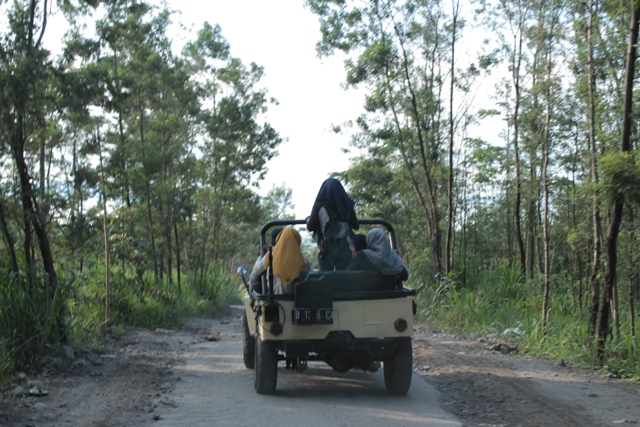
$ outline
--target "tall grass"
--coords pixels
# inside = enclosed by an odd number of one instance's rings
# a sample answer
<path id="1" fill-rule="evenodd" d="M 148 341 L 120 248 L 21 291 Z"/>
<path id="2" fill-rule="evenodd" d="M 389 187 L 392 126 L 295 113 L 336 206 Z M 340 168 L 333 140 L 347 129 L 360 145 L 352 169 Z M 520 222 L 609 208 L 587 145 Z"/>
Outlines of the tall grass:
<path id="1" fill-rule="evenodd" d="M 63 321 L 61 315 L 64 302 L 63 295 L 64 284 L 59 282 L 55 295 L 50 295 L 50 290 L 45 275 L 37 275 L 28 282 L 24 276 L 0 272 L 0 349 L 0 379 L 6 380 L 16 368 L 27 369 L 33 369 L 38 366 L 44 356 L 63 339 L 65 334 Z"/>
<path id="2" fill-rule="evenodd" d="M 535 280 L 526 280 L 517 272 L 504 267 L 478 275 L 473 281 L 467 281 L 466 287 L 452 277 L 444 277 L 437 284 L 422 287 L 417 297 L 419 309 L 418 319 L 427 322 L 436 329 L 463 335 L 494 335 L 517 343 L 519 353 L 554 359 L 563 359 L 569 362 L 599 368 L 593 340 L 590 336 L 587 313 L 576 308 L 570 294 L 563 283 L 554 283 L 550 299 L 546 332 L 542 326 L 541 314 L 542 308 L 542 295 L 541 284 Z M 630 336 L 627 320 L 620 327 L 620 336 L 610 339 L 607 344 L 608 350 L 605 368 L 625 378 L 640 378 L 640 358 L 638 337 Z M 520 334 L 505 333 L 508 329 L 519 328 Z M 621 315 L 622 319 L 629 319 L 626 315 Z"/>
<path id="3" fill-rule="evenodd" d="M 423 308 L 419 312 L 419 318 L 441 328 L 458 333 L 469 333 L 486 334 L 493 333 L 517 326 L 522 321 L 521 316 L 522 311 L 530 302 L 526 289 L 522 287 L 519 281 L 520 277 L 512 275 L 509 270 L 498 270 L 491 274 L 487 274 L 478 281 L 463 288 L 457 280 L 446 277 L 441 279 L 439 283 L 434 286 L 423 288 L 418 297 L 419 306 Z"/>
<path id="4" fill-rule="evenodd" d="M 225 308 L 231 303 L 240 301 L 239 285 L 232 280 L 222 267 L 214 263 L 210 267 L 207 274 L 195 285 L 184 278 L 180 286 L 177 279 L 155 281 L 152 274 L 145 274 L 141 281 L 137 278 L 131 277 L 116 269 L 112 277 L 111 285 L 110 322 L 116 324 L 150 328 L 175 326 L 191 316 L 206 316 L 211 315 Z M 103 278 L 98 273 L 97 280 L 87 280 L 86 285 L 77 289 L 78 293 L 74 301 L 76 305 L 74 336 L 83 336 L 82 330 L 94 331 L 105 322 L 104 303 L 105 294 Z M 85 340 L 91 337 L 85 335 Z"/>
<path id="5" fill-rule="evenodd" d="M 59 276 L 58 292 L 52 297 L 47 294 L 44 278 L 39 278 L 36 286 L 27 286 L 26 281 L 9 275 L 0 270 L 0 381 L 6 380 L 18 369 L 37 369 L 44 357 L 55 352 L 63 335 L 69 344 L 84 343 L 94 347 L 104 345 L 104 327 L 106 323 L 104 273 L 96 263 L 94 270 L 86 270 L 82 275 L 66 276 L 62 271 Z M 191 316 L 210 316 L 232 303 L 241 301 L 239 287 L 220 266 L 213 264 L 197 287 L 185 282 L 179 287 L 176 280 L 154 281 L 153 276 L 144 276 L 141 283 L 134 274 L 114 268 L 111 283 L 110 325 L 119 329 L 125 325 L 151 328 L 176 326 Z M 65 312 L 62 335 L 59 321 L 61 312 Z"/>

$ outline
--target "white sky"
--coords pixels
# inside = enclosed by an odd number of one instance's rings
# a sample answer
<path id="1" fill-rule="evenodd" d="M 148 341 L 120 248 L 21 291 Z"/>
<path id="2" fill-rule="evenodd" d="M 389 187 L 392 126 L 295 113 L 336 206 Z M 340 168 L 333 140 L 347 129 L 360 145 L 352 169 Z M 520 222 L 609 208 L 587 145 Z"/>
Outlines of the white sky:
<path id="1" fill-rule="evenodd" d="M 264 67 L 265 75 L 260 84 L 268 90 L 268 96 L 276 98 L 280 105 L 270 105 L 266 119 L 285 140 L 278 149 L 280 154 L 268 163 L 268 173 L 258 192 L 264 196 L 275 185 L 279 186 L 283 184 L 292 189 L 296 218 L 304 218 L 309 215 L 313 202 L 322 182 L 332 172 L 348 169 L 349 155 L 342 152 L 342 148 L 349 148 L 349 137 L 333 133 L 331 127 L 359 116 L 362 110 L 363 94 L 344 90 L 340 87 L 345 75 L 342 58 L 335 57 L 318 59 L 314 47 L 320 36 L 318 19 L 303 4 L 303 0 L 212 0 L 205 2 L 190 0 L 170 0 L 170 7 L 180 10 L 184 24 L 193 24 L 194 34 L 207 20 L 211 25 L 220 24 L 223 36 L 229 41 L 232 56 L 240 58 L 246 65 L 252 62 Z"/>

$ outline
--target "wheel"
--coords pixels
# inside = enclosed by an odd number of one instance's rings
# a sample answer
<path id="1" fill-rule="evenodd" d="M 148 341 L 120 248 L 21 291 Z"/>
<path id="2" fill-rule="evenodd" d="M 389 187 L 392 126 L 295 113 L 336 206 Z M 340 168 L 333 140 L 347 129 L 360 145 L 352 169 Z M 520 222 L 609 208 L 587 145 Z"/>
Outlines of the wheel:
<path id="1" fill-rule="evenodd" d="M 250 333 L 248 325 L 248 321 L 247 316 L 245 310 L 243 317 L 243 358 L 244 364 L 247 369 L 254 369 L 255 353 L 255 338 Z"/>
<path id="2" fill-rule="evenodd" d="M 277 372 L 278 356 L 277 349 L 273 343 L 264 341 L 258 336 L 255 340 L 255 355 L 254 378 L 254 388 L 258 394 L 270 394 L 275 392 L 277 381 Z"/>
<path id="3" fill-rule="evenodd" d="M 390 394 L 397 395 L 406 395 L 411 385 L 412 371 L 412 345 L 410 340 L 405 340 L 395 347 L 393 355 L 387 356 L 383 359 L 384 367 L 384 377 L 386 389 Z"/>

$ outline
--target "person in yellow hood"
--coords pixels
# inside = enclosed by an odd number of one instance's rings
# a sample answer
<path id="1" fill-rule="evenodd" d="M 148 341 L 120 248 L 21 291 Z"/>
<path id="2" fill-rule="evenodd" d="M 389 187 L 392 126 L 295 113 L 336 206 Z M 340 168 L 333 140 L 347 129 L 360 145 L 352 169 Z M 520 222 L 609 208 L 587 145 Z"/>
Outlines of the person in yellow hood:
<path id="1" fill-rule="evenodd" d="M 275 245 L 272 250 L 271 260 L 270 261 L 268 251 L 264 256 L 257 260 L 251 274 L 251 282 L 258 281 L 260 274 L 272 268 L 274 277 L 274 292 L 277 294 L 288 294 L 293 293 L 292 282 L 304 271 L 308 269 L 308 265 L 300 249 L 301 241 L 301 237 L 299 233 L 295 228 L 287 227 L 280 232 L 275 241 Z"/>

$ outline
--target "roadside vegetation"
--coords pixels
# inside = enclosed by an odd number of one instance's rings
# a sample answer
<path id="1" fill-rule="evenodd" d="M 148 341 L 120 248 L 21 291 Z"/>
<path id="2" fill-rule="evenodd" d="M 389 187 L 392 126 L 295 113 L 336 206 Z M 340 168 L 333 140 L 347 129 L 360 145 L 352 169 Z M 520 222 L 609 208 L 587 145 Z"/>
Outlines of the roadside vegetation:
<path id="1" fill-rule="evenodd" d="M 467 334 L 499 334 L 518 327 L 518 352 L 585 363 L 628 377 L 640 377 L 637 324 L 640 293 L 638 226 L 640 167 L 637 155 L 639 120 L 636 56 L 639 9 L 637 2 L 589 0 L 451 2 L 309 0 L 304 4 L 319 19 L 318 55 L 345 54 L 345 87 L 365 90 L 365 112 L 334 127 L 353 136 L 353 157 L 347 171 L 335 171 L 356 203 L 358 217 L 382 217 L 395 224 L 401 254 L 413 273 L 408 284 L 418 290 L 419 316 L 438 329 Z M 289 214 L 292 192 L 283 185 L 261 198 L 255 191 L 282 141 L 279 131 L 266 122 L 264 113 L 276 103 L 261 84 L 265 69 L 237 58 L 218 25 L 205 23 L 177 50 L 168 34 L 174 15 L 158 4 L 130 0 L 64 1 L 55 11 L 67 21 L 67 32 L 56 49 L 47 47 L 51 1 L 19 0 L 0 4 L 0 92 L 0 379 L 10 377 L 16 369 L 34 370 L 63 343 L 88 342 L 99 346 L 104 333 L 128 325 L 151 327 L 171 325 L 190 315 L 211 313 L 239 297 L 235 267 L 255 262 L 258 230 L 266 220 Z"/>
<path id="2" fill-rule="evenodd" d="M 122 332 L 122 327 L 126 325 L 152 329 L 176 327 L 189 318 L 195 316 L 211 316 L 224 310 L 231 304 L 240 303 L 241 299 L 237 280 L 233 280 L 220 268 L 213 268 L 201 290 L 189 286 L 181 288 L 169 282 L 156 283 L 149 277 L 142 279 L 154 284 L 144 289 L 136 288 L 114 281 L 111 295 L 110 322 L 105 322 L 103 271 L 97 270 L 94 275 L 88 274 L 61 282 L 60 291 L 49 302 L 46 295 L 37 295 L 25 288 L 26 281 L 0 280 L 0 335 L 2 342 L 0 349 L 0 381 L 6 381 L 17 370 L 36 371 L 61 343 L 87 345 L 100 349 L 108 336 Z M 64 313 L 64 331 L 60 332 L 57 320 L 60 313 Z M 47 289 L 44 285 L 38 289 Z"/>
<path id="3" fill-rule="evenodd" d="M 239 264 L 252 265 L 257 253 L 257 231 L 265 219 L 284 214 L 290 208 L 291 190 L 274 187 L 266 198 L 254 192 L 282 139 L 263 117 L 272 101 L 260 83 L 264 69 L 233 57 L 219 27 L 206 23 L 175 51 L 168 34 L 173 14 L 152 4 L 126 1 L 66 2 L 55 7 L 57 17 L 67 19 L 67 33 L 57 46 L 47 35 L 52 16 L 51 1 L 0 2 L 0 13 L 7 18 L 0 29 L 0 303 L 0 381 L 12 376 L 16 369 L 34 371 L 63 344 L 89 343 L 100 347 L 105 332 L 131 325 L 153 328 L 174 325 L 191 315 L 209 315 L 239 299 L 239 279 L 231 274 Z"/>
<path id="4" fill-rule="evenodd" d="M 423 288 L 417 299 L 418 307 L 417 320 L 423 321 L 436 331 L 457 334 L 463 337 L 484 338 L 490 341 L 507 343 L 516 354 L 541 357 L 581 366 L 586 369 L 595 369 L 626 379 L 640 379 L 639 340 L 630 333 L 630 314 L 627 309 L 621 310 L 621 320 L 619 332 L 612 336 L 603 363 L 599 361 L 593 347 L 593 338 L 590 334 L 588 309 L 579 306 L 579 300 L 569 285 L 558 286 L 558 291 L 551 294 L 547 325 L 545 329 L 540 320 L 542 305 L 540 298 L 541 284 L 539 280 L 525 280 L 518 271 L 504 267 L 487 272 L 477 280 L 464 286 L 458 281 L 446 278 L 434 285 Z"/>

